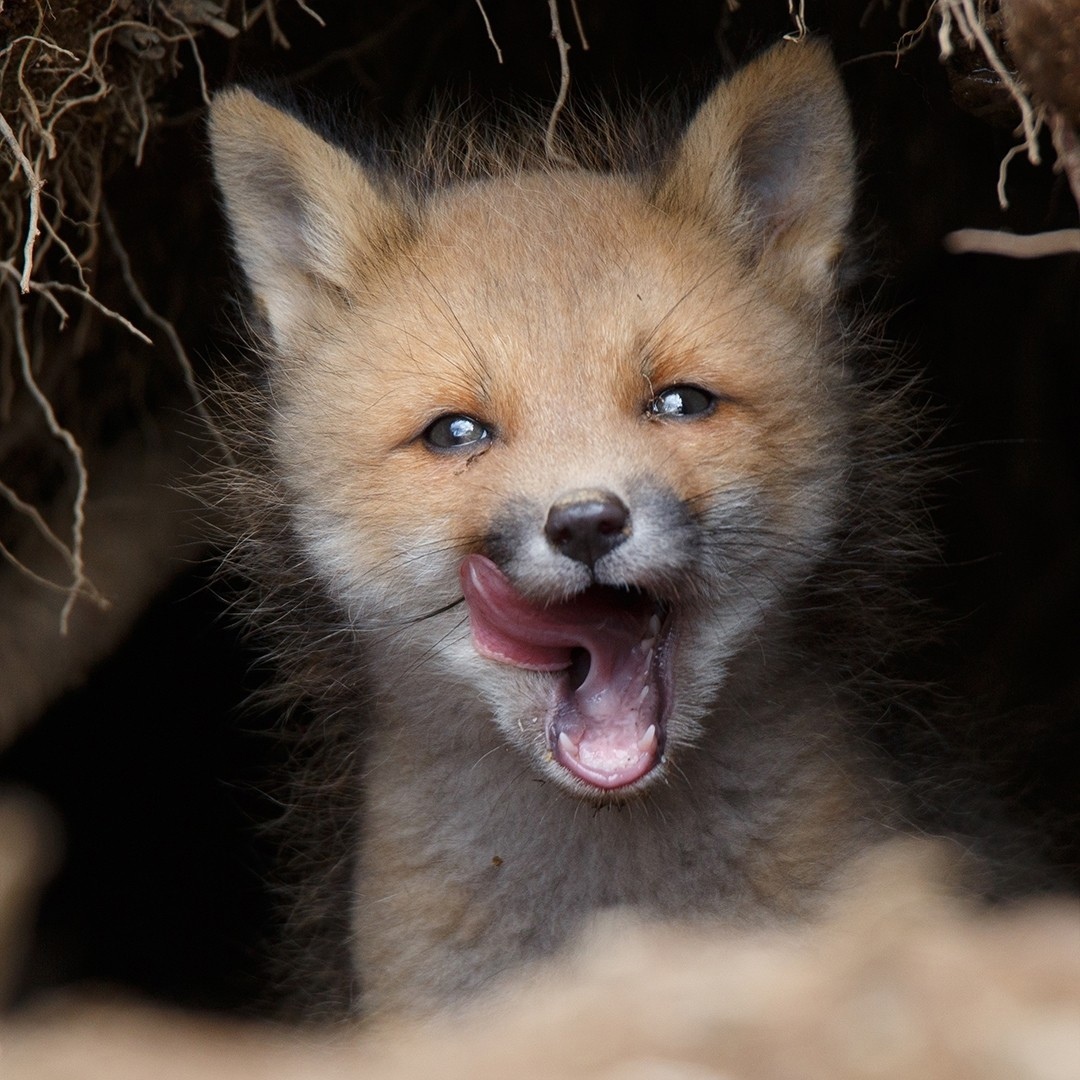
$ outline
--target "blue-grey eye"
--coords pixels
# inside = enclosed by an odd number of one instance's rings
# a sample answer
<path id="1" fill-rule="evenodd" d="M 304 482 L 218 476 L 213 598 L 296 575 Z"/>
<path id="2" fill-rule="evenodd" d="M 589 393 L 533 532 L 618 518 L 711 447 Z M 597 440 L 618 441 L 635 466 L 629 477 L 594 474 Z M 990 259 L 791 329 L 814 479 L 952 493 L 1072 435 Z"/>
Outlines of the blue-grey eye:
<path id="1" fill-rule="evenodd" d="M 663 389 L 653 397 L 646 407 L 646 412 L 650 415 L 665 418 L 680 419 L 710 415 L 714 410 L 717 402 L 717 396 L 699 387 L 691 385 L 676 385 Z"/>
<path id="2" fill-rule="evenodd" d="M 491 439 L 491 431 L 483 423 L 469 416 L 449 414 L 436 419 L 423 431 L 423 438 L 430 448 L 439 450 L 476 449 Z"/>

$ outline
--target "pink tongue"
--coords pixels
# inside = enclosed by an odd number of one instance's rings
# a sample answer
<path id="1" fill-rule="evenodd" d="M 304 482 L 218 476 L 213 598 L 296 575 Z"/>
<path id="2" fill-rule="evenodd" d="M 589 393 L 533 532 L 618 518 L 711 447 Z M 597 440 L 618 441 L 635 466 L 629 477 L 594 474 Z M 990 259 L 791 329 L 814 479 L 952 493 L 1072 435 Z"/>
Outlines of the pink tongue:
<path id="1" fill-rule="evenodd" d="M 535 606 L 519 594 L 498 567 L 484 556 L 469 555 L 459 570 L 475 648 L 484 657 L 528 670 L 552 672 L 570 669 L 575 648 L 588 651 L 589 671 L 580 687 L 561 683 L 547 723 L 552 756 L 571 773 L 595 787 L 610 789 L 630 784 L 651 770 L 659 759 L 664 695 L 659 686 L 666 665 L 653 659 L 661 622 L 646 605 L 623 605 L 605 592 L 591 591 L 546 607 Z"/>
<path id="2" fill-rule="evenodd" d="M 620 658 L 628 655 L 648 633 L 648 616 L 587 593 L 546 607 L 536 607 L 521 596 L 492 561 L 481 555 L 470 555 L 463 561 L 460 571 L 464 596 L 469 609 L 473 642 L 483 656 L 530 670 L 555 671 L 570 668 L 573 648 L 587 649 L 591 659 L 589 678 L 581 689 L 587 693 L 588 684 L 597 681 L 609 682 L 616 676 Z"/>

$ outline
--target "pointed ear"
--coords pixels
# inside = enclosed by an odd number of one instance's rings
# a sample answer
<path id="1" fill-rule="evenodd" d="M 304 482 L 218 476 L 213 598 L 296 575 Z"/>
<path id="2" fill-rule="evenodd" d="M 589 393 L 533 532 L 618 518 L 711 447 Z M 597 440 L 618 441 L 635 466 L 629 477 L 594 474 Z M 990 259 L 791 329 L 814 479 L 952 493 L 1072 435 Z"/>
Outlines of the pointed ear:
<path id="1" fill-rule="evenodd" d="M 257 305 L 278 347 L 291 341 L 322 312 L 327 315 L 349 302 L 373 268 L 390 248 L 390 240 L 408 230 L 405 215 L 375 188 L 362 168 L 350 155 L 330 144 L 292 116 L 235 87 L 217 94 L 211 107 L 209 131 L 214 169 L 233 235 L 235 249 Z"/>
<path id="2" fill-rule="evenodd" d="M 844 90 L 826 45 L 808 41 L 779 43 L 718 87 L 700 108 L 677 147 L 671 168 L 661 179 L 657 194 L 660 205 L 672 212 L 697 218 L 735 241 L 745 262 L 785 287 L 816 292 L 830 289 L 853 209 L 855 186 L 853 138 Z"/>

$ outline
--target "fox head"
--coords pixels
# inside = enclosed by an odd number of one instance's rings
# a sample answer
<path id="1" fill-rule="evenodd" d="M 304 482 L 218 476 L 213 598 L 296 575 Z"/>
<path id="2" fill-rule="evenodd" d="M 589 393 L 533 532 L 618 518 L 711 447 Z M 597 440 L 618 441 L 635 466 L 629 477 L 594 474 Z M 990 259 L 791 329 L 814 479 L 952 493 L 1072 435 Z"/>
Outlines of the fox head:
<path id="1" fill-rule="evenodd" d="M 240 89 L 225 91 L 214 100 L 210 129 L 214 162 L 237 252 L 266 343 L 265 440 L 304 560 L 364 645 L 380 697 L 411 698 L 421 682 L 451 717 L 432 724 L 492 723 L 545 775 L 578 795 L 616 799 L 647 789 L 699 738 L 736 657 L 828 552 L 850 464 L 846 385 L 835 308 L 837 266 L 853 205 L 853 146 L 845 99 L 834 65 L 822 45 L 781 43 L 713 91 L 656 170 L 626 174 L 559 165 L 505 168 L 420 195 L 369 169 L 296 119 Z"/>

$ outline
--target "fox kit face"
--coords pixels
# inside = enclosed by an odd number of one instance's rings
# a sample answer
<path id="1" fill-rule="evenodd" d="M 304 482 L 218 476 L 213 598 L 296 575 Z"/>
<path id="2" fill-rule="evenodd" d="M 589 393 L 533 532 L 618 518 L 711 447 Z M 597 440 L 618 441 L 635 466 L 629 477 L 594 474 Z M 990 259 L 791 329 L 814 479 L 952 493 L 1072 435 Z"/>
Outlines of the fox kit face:
<path id="1" fill-rule="evenodd" d="M 442 687 L 449 723 L 491 723 L 545 775 L 575 794 L 616 800 L 650 787 L 691 750 L 724 686 L 728 665 L 827 549 L 844 472 L 843 373 L 830 355 L 833 273 L 852 199 L 850 134 L 836 74 L 822 48 L 805 45 L 775 49 L 713 93 L 657 175 L 624 176 L 561 168 L 508 171 L 415 200 L 378 186 L 353 160 L 293 119 L 240 90 L 219 96 L 211 119 L 215 162 L 239 253 L 270 344 L 268 439 L 306 558 L 364 641 L 380 694 L 408 702 L 412 680 Z"/>

